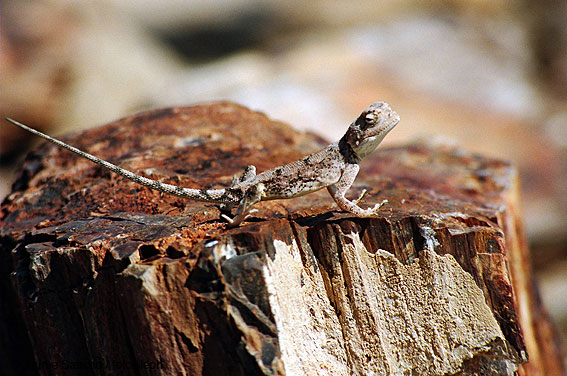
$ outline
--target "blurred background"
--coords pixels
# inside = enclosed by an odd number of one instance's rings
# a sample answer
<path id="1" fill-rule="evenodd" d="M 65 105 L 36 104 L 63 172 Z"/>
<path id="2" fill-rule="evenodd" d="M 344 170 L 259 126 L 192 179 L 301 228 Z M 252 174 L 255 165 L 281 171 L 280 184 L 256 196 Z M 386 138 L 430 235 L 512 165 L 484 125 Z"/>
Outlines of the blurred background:
<path id="1" fill-rule="evenodd" d="M 543 300 L 567 342 L 567 0 L 500 0 L 358 1 L 316 0 L 312 1 L 178 0 L 109 0 L 87 1 L 55 0 L 1 0 L 0 65 L 1 117 L 9 116 L 54 135 L 103 124 L 144 109 L 229 99 L 335 142 L 359 111 L 375 100 L 386 100 L 403 118 L 400 124 L 384 143 L 405 143 L 419 138 L 457 145 L 462 149 L 512 161 L 518 166 L 522 179 L 524 220 Z M 40 141 L 5 123 L 0 128 L 1 181 L 0 199 L 9 194 L 15 170 L 26 150 Z"/>

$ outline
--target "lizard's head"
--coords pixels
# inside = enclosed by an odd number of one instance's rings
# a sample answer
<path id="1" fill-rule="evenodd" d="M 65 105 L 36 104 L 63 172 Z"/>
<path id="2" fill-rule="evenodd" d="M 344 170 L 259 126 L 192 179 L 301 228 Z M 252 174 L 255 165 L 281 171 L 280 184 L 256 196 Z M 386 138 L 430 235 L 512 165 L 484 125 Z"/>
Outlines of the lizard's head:
<path id="1" fill-rule="evenodd" d="M 363 158 L 372 152 L 381 142 L 389 131 L 397 125 L 400 119 L 398 114 L 392 110 L 388 104 L 384 102 L 375 102 L 362 112 L 358 118 L 352 123 L 341 141 L 347 143 L 359 158 Z"/>

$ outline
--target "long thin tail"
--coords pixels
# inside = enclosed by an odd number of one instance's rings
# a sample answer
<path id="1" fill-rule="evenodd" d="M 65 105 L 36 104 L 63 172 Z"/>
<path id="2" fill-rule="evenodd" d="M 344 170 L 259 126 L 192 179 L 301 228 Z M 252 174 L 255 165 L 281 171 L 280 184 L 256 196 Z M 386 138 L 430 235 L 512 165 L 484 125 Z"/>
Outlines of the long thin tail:
<path id="1" fill-rule="evenodd" d="M 43 138 L 51 142 L 93 162 L 108 169 L 113 172 L 137 183 L 162 192 L 169 194 L 201 201 L 218 202 L 229 201 L 225 189 L 204 190 L 185 188 L 164 183 L 141 176 L 92 155 L 36 130 L 10 118 L 4 118 L 9 122 L 27 131 Z"/>

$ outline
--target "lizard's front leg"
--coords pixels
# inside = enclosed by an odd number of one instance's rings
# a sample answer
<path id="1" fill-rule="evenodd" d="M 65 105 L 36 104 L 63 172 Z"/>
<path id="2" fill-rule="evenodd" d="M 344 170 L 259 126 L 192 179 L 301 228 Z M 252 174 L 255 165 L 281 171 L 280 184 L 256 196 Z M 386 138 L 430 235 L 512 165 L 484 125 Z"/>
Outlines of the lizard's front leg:
<path id="1" fill-rule="evenodd" d="M 228 221 L 230 227 L 235 227 L 239 225 L 253 210 L 250 210 L 251 206 L 260 201 L 262 197 L 264 186 L 261 182 L 250 186 L 247 190 L 240 202 L 237 210 L 233 219 L 223 214 L 221 216 Z"/>
<path id="2" fill-rule="evenodd" d="M 380 203 L 375 205 L 373 208 L 363 209 L 357 205 L 358 201 L 361 199 L 365 192 L 356 200 L 354 202 L 347 199 L 345 195 L 348 190 L 352 185 L 359 171 L 359 164 L 348 164 L 345 169 L 339 181 L 335 184 L 331 185 L 327 188 L 330 194 L 341 209 L 354 214 L 359 217 L 370 217 L 375 215 L 383 204 L 388 200 L 384 200 Z"/>

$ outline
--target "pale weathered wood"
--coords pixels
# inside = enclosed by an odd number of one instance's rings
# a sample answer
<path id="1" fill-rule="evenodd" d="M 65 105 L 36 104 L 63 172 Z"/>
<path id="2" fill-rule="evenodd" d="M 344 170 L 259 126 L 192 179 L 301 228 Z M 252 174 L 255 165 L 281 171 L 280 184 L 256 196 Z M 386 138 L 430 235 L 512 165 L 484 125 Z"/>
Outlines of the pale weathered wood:
<path id="1" fill-rule="evenodd" d="M 385 148 L 366 161 L 352 193 L 353 198 L 365 187 L 370 191 L 361 206 L 389 199 L 378 218 L 361 219 L 339 211 L 325 191 L 293 200 L 260 203 L 252 219 L 239 228 L 227 229 L 216 206 L 163 195 L 135 185 L 53 146 L 43 146 L 29 157 L 13 192 L 2 204 L 0 242 L 0 338 L 2 374 L 153 374 L 228 374 L 349 375 L 353 374 L 502 375 L 559 374 L 563 372 L 553 332 L 541 303 L 536 299 L 518 208 L 519 193 L 515 169 L 506 163 L 452 149 L 416 144 L 397 148 Z M 148 112 L 66 139 L 70 143 L 136 172 L 188 187 L 211 187 L 215 181 L 225 185 L 248 164 L 255 164 L 260 171 L 297 158 L 322 146 L 321 141 L 232 103 L 215 104 Z"/>

